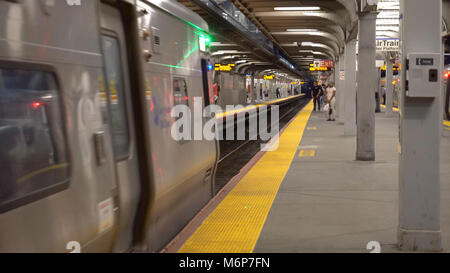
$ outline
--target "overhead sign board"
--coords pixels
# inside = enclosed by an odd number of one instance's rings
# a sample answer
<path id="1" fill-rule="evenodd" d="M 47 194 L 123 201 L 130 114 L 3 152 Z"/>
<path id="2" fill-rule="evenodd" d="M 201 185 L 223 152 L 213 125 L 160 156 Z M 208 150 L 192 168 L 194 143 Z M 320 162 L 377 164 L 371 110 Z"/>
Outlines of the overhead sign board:
<path id="1" fill-rule="evenodd" d="M 230 72 L 235 66 L 235 64 L 229 64 L 225 65 L 219 64 L 215 64 L 215 71 L 221 71 Z"/>
<path id="2" fill-rule="evenodd" d="M 399 51 L 399 47 L 400 43 L 399 39 L 377 39 L 376 43 L 377 43 L 376 47 L 377 51 L 381 52 L 398 51 Z"/>
<path id="3" fill-rule="evenodd" d="M 310 71 L 328 71 L 328 67 L 310 67 Z"/>
<path id="4" fill-rule="evenodd" d="M 334 68 L 334 61 L 332 60 L 315 60 L 313 65 L 310 65 L 316 67 L 321 67 Z"/>
<path id="5" fill-rule="evenodd" d="M 275 77 L 275 75 L 264 75 L 264 80 L 273 80 Z"/>

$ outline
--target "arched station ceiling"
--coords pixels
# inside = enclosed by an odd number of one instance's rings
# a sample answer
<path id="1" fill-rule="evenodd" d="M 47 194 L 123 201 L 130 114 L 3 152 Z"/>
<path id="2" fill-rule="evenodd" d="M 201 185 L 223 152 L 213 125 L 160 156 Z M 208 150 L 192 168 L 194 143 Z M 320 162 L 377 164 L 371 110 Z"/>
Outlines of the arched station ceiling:
<path id="1" fill-rule="evenodd" d="M 253 23 L 275 46 L 279 47 L 286 59 L 302 70 L 311 62 L 311 58 L 334 59 L 343 53 L 346 41 L 357 38 L 358 18 L 358 4 L 360 0 L 257 0 L 210 0 L 220 5 L 230 1 L 240 13 Z M 225 60 L 230 58 L 234 61 L 245 60 L 249 63 L 253 61 L 265 62 L 269 60 L 261 58 L 261 53 L 239 40 L 234 34 L 226 35 L 221 34 L 219 41 L 215 41 L 211 44 L 211 48 L 215 55 Z M 399 38 L 399 0 L 379 0 L 378 6 L 377 31 L 377 38 Z M 195 6 L 195 2 L 207 0 L 177 0 L 200 14 L 204 19 L 205 16 L 199 8 Z M 245 68 L 251 65 L 240 65 Z"/>

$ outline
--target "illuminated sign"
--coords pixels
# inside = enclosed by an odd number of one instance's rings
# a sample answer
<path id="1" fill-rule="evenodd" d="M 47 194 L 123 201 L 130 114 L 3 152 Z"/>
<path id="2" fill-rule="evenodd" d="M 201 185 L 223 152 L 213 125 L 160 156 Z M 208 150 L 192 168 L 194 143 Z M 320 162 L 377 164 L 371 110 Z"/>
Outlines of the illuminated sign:
<path id="1" fill-rule="evenodd" d="M 332 60 L 315 60 L 313 65 L 310 65 L 317 68 L 327 67 L 328 68 L 334 68 L 334 61 Z"/>
<path id="2" fill-rule="evenodd" d="M 225 65 L 219 64 L 215 64 L 215 71 L 221 71 L 230 72 L 235 66 L 235 64 L 229 64 Z"/>
<path id="3" fill-rule="evenodd" d="M 264 80 L 273 80 L 275 77 L 275 75 L 264 75 Z"/>
<path id="4" fill-rule="evenodd" d="M 311 66 L 310 71 L 328 71 L 328 67 L 312 67 Z"/>

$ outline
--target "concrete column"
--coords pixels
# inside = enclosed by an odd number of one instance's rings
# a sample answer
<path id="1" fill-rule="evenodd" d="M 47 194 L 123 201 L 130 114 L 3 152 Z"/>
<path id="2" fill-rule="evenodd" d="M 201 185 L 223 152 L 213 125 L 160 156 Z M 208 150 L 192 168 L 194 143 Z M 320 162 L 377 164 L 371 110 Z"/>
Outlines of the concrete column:
<path id="1" fill-rule="evenodd" d="M 337 89 L 336 100 L 336 110 L 338 122 L 341 124 L 344 124 L 345 108 L 345 93 L 347 74 L 346 76 L 347 71 L 345 71 L 345 79 L 339 81 L 339 89 Z M 345 60 L 346 52 L 347 50 L 345 49 L 343 54 L 340 57 L 340 70 L 345 70 Z"/>
<path id="2" fill-rule="evenodd" d="M 333 83 L 334 81 L 335 85 L 336 87 L 336 82 L 339 76 L 339 74 L 336 64 L 337 66 L 337 62 L 335 59 L 334 66 L 334 71 L 332 81 Z"/>
<path id="3" fill-rule="evenodd" d="M 345 86 L 345 90 L 341 93 L 344 93 L 345 108 L 344 111 L 344 134 L 348 136 L 355 136 L 357 131 L 356 122 L 356 39 L 347 42 L 346 48 L 345 67 L 346 75 Z"/>
<path id="4" fill-rule="evenodd" d="M 392 116 L 393 114 L 393 108 L 392 110 L 393 104 L 393 62 L 388 58 L 386 61 L 386 104 L 385 102 L 386 108 L 386 115 L 388 116 Z"/>
<path id="5" fill-rule="evenodd" d="M 410 80 L 421 70 L 407 71 L 405 64 L 409 53 L 431 53 L 442 54 L 438 60 L 434 60 L 434 64 L 441 63 L 437 74 L 440 75 L 443 69 L 443 63 L 441 39 L 442 17 L 442 0 L 400 0 L 402 18 L 401 22 L 402 58 L 402 83 L 400 111 L 400 148 L 399 173 L 399 218 L 398 241 L 399 248 L 405 251 L 440 251 L 442 247 L 440 223 L 440 148 L 442 120 L 443 116 L 441 102 L 442 83 L 439 78 L 437 82 L 429 82 L 429 67 L 422 67 L 423 75 L 422 79 L 426 89 L 419 91 L 425 94 L 435 94 L 435 97 L 409 97 L 405 88 L 407 72 Z M 417 59 L 411 59 L 410 63 L 418 63 Z M 413 88 L 411 81 L 408 88 Z"/>
<path id="6" fill-rule="evenodd" d="M 376 49 L 376 21 L 377 13 L 371 12 L 360 16 L 359 21 L 359 43 L 358 66 L 358 75 L 357 80 L 358 82 L 357 93 L 357 150 L 356 159 L 362 161 L 375 161 L 375 98 L 374 93 L 377 88 Z"/>
<path id="7" fill-rule="evenodd" d="M 336 89 L 339 90 L 340 90 L 339 87 L 340 89 L 339 85 L 340 81 L 340 58 L 339 56 L 335 62 L 335 81 L 334 81 Z"/>
<path id="8" fill-rule="evenodd" d="M 380 67 L 377 72 L 378 76 L 377 77 L 377 83 L 378 87 L 377 87 L 375 96 L 376 100 L 376 105 L 375 109 L 376 113 L 380 113 L 381 111 L 381 93 L 382 79 L 381 75 L 382 71 Z"/>
<path id="9" fill-rule="evenodd" d="M 255 75 L 252 71 L 251 76 L 251 85 L 250 100 L 250 104 L 254 104 L 255 100 L 254 101 L 255 93 Z"/>

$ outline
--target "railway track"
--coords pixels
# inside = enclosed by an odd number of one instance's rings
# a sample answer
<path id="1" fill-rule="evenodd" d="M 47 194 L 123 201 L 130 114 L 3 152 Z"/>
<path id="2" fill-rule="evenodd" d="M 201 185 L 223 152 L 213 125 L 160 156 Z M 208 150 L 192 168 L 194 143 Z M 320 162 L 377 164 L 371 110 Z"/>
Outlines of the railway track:
<path id="1" fill-rule="evenodd" d="M 216 174 L 215 187 L 216 193 L 220 191 L 233 177 L 237 175 L 240 171 L 261 149 L 261 145 L 268 142 L 263 141 L 258 138 L 257 140 L 250 140 L 230 141 L 224 140 L 220 142 L 221 154 Z M 310 100 L 309 98 L 303 98 L 305 97 L 280 105 L 280 109 L 279 126 L 280 130 L 293 118 L 299 113 Z"/>

